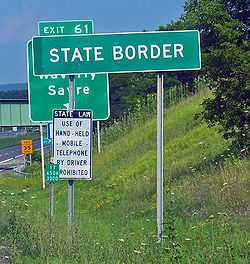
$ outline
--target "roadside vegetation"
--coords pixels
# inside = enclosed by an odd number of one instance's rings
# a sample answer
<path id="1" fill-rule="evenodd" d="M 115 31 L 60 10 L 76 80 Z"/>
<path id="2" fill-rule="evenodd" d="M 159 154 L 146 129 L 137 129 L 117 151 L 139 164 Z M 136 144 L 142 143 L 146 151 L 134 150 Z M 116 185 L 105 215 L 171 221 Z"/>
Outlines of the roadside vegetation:
<path id="1" fill-rule="evenodd" d="M 103 130 L 102 139 L 102 153 L 94 153 L 93 168 L 93 181 L 75 182 L 75 223 L 71 233 L 67 229 L 67 182 L 61 181 L 56 184 L 56 209 L 54 217 L 50 225 L 48 219 L 48 193 L 41 190 L 41 180 L 40 163 L 34 162 L 29 171 L 32 175 L 26 179 L 9 174 L 0 176 L 0 245 L 4 246 L 11 259 L 11 263 L 71 263 L 95 264 L 104 263 L 113 264 L 146 263 L 205 263 L 250 263 L 250 257 L 249 194 L 250 180 L 250 160 L 233 152 L 229 141 L 224 140 L 218 132 L 219 127 L 207 128 L 206 124 L 194 118 L 195 114 L 200 111 L 202 101 L 212 95 L 208 89 L 202 89 L 195 95 L 184 98 L 166 108 L 164 116 L 164 169 L 165 199 L 164 219 L 165 223 L 164 244 L 158 243 L 156 236 L 156 120 L 155 109 L 139 111 Z"/>
<path id="2" fill-rule="evenodd" d="M 184 7 L 184 12 L 178 20 L 159 27 L 159 31 L 170 30 L 199 30 L 201 34 L 202 62 L 202 71 L 169 72 L 164 79 L 165 101 L 164 126 L 164 243 L 158 243 L 156 234 L 156 73 L 110 74 L 111 118 L 102 124 L 101 134 L 102 152 L 93 154 L 93 180 L 75 182 L 75 215 L 74 226 L 70 231 L 67 227 L 67 183 L 62 181 L 55 185 L 56 193 L 55 216 L 49 222 L 48 213 L 48 185 L 45 192 L 41 190 L 41 167 L 38 154 L 34 155 L 32 166 L 25 171 L 30 174 L 26 178 L 10 174 L 0 174 L 0 258 L 5 255 L 15 264 L 65 264 L 141 264 L 177 264 L 220 264 L 224 263 L 237 264 L 250 264 L 250 171 L 249 148 L 250 141 L 249 118 L 250 97 L 249 80 L 249 1 L 241 0 L 187 0 Z M 0 139 L 0 148 L 20 143 L 21 138 Z M 96 149 L 96 136 L 93 144 Z"/>

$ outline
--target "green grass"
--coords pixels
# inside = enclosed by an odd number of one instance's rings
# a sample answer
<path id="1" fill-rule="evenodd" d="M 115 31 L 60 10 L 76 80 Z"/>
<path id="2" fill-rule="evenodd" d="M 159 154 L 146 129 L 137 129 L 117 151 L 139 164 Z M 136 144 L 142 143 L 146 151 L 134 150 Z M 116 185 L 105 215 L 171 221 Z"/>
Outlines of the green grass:
<path id="1" fill-rule="evenodd" d="M 18 178 L 13 175 L 0 177 L 0 229 L 2 244 L 6 244 L 12 249 L 12 263 L 94 263 L 123 264 L 134 263 L 219 263 L 250 263 L 249 191 L 250 183 L 249 177 L 250 165 L 249 159 L 238 160 L 230 153 L 229 142 L 224 141 L 218 133 L 216 128 L 208 129 L 204 124 L 192 117 L 200 108 L 200 104 L 204 98 L 210 95 L 206 90 L 186 99 L 166 110 L 164 116 L 164 161 L 165 207 L 164 211 L 165 239 L 163 244 L 157 243 L 156 232 L 156 118 L 154 114 L 130 120 L 131 129 L 123 133 L 112 128 L 109 141 L 104 144 L 102 154 L 94 153 L 93 168 L 93 180 L 88 182 L 75 182 L 75 223 L 72 242 L 67 231 L 67 182 L 61 182 L 56 185 L 56 212 L 51 227 L 48 223 L 48 194 L 40 190 L 41 176 L 37 171 L 40 164 L 34 163 L 33 176 L 27 179 Z"/>

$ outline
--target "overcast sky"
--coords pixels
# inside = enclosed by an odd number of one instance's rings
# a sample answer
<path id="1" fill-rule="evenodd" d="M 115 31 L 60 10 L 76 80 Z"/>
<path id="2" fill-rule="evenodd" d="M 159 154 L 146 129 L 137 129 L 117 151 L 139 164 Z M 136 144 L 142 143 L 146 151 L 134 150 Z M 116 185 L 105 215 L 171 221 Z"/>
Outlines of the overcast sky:
<path id="1" fill-rule="evenodd" d="M 114 32 L 132 32 L 157 29 L 159 25 L 167 24 L 172 20 L 178 19 L 183 11 L 184 0 L 103 0 L 15 0 L 0 0 L 0 84 L 9 83 L 27 82 L 26 69 L 26 43 L 32 36 L 37 35 L 37 22 L 46 20 L 51 21 L 51 20 L 90 19 L 94 19 L 95 33 Z"/>

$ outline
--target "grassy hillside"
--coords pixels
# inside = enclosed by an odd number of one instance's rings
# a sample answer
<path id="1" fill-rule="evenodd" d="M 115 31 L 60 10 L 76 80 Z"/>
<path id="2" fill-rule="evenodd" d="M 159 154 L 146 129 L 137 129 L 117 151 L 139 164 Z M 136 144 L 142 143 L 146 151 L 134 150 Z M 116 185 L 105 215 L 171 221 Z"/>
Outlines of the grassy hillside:
<path id="1" fill-rule="evenodd" d="M 32 165 L 33 176 L 27 179 L 18 178 L 13 175 L 0 177 L 0 222 L 1 244 L 6 246 L 5 250 L 9 251 L 12 256 L 12 263 L 99 263 L 115 264 L 142 263 L 250 263 L 250 228 L 249 224 L 250 204 L 249 192 L 250 182 L 250 160 L 238 160 L 230 152 L 229 143 L 224 141 L 218 133 L 216 128 L 208 129 L 205 124 L 194 120 L 193 116 L 200 108 L 200 104 L 205 97 L 209 96 L 209 92 L 204 91 L 195 96 L 186 98 L 182 102 L 167 109 L 164 116 L 164 161 L 165 207 L 164 211 L 165 239 L 163 244 L 158 243 L 156 237 L 156 119 L 154 114 L 141 116 L 143 118 L 134 120 L 133 129 L 129 129 L 124 136 L 115 137 L 116 133 L 112 130 L 112 144 L 104 144 L 102 154 L 94 153 L 93 168 L 93 180 L 88 182 L 75 182 L 75 223 L 72 242 L 67 231 L 67 185 L 65 181 L 56 184 L 56 212 L 52 224 L 48 224 L 48 204 L 47 193 L 40 190 L 40 176 L 37 172 L 38 164 Z"/>

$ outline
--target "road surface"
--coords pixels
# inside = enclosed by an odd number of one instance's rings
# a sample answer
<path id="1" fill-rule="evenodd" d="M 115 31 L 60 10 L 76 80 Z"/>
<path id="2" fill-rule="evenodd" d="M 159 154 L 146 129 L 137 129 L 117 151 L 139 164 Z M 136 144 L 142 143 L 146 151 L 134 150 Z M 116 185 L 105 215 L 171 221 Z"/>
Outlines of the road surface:
<path id="1" fill-rule="evenodd" d="M 21 145 L 19 144 L 20 145 L 16 145 L 8 147 L 1 149 L 0 150 L 0 162 L 7 160 L 11 158 L 18 157 L 18 156 L 22 156 L 21 153 Z M 40 149 L 40 139 L 33 141 L 33 149 Z"/>
<path id="2" fill-rule="evenodd" d="M 16 145 L 8 147 L 1 149 L 0 150 L 0 172 L 3 170 L 8 170 L 9 167 L 3 164 L 5 163 L 14 159 L 14 158 L 18 158 L 24 155 L 21 154 L 21 145 L 19 144 L 20 145 Z M 33 141 L 33 149 L 35 150 L 39 150 L 41 147 L 40 143 L 40 139 L 38 139 Z M 45 146 L 45 148 L 48 148 L 50 146 Z M 12 169 L 12 167 L 9 168 L 10 169 Z"/>

